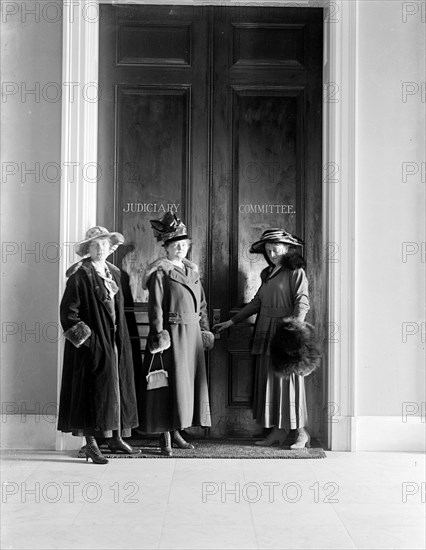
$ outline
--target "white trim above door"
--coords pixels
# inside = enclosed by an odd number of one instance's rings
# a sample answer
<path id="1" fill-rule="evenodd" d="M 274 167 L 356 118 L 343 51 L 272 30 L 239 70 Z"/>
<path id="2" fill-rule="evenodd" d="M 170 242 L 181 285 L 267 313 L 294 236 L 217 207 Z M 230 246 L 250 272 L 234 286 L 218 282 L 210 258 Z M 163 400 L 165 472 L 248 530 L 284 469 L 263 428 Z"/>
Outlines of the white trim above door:
<path id="1" fill-rule="evenodd" d="M 356 141 L 357 17 L 358 0 L 325 2 L 324 21 L 324 45 L 323 187 L 324 257 L 327 258 L 329 334 L 328 343 L 328 374 L 324 391 L 324 412 L 329 422 L 328 445 L 331 450 L 342 451 L 355 450 L 355 384 L 354 375 L 355 353 L 355 335 L 354 324 L 355 312 L 354 279 L 355 275 Z M 99 50 L 98 44 L 99 26 L 95 3 L 81 0 L 79 9 L 64 10 L 63 47 L 63 82 L 72 84 L 64 87 L 62 114 L 62 161 L 60 235 L 61 243 L 72 243 L 81 239 L 88 228 L 96 224 L 97 102 L 93 101 L 98 82 Z M 319 1 L 277 2 L 268 3 L 276 7 L 318 7 Z M 65 283 L 65 272 L 70 262 L 69 255 L 63 255 L 60 264 L 59 291 L 63 294 Z M 58 432 L 56 449 L 75 448 L 79 443 Z M 58 403 L 62 364 L 63 348 L 60 344 L 58 352 Z M 203 2 L 199 5 L 216 4 L 223 6 L 223 2 Z M 98 3 L 127 3 L 129 2 L 99 1 Z M 184 1 L 172 4 L 198 4 Z M 90 4 L 93 11 L 84 10 Z M 152 1 L 143 4 L 165 3 Z M 333 255 L 326 253 L 333 247 Z M 247 1 L 243 4 L 248 7 L 251 2 Z M 261 7 L 269 6 L 267 1 Z"/>

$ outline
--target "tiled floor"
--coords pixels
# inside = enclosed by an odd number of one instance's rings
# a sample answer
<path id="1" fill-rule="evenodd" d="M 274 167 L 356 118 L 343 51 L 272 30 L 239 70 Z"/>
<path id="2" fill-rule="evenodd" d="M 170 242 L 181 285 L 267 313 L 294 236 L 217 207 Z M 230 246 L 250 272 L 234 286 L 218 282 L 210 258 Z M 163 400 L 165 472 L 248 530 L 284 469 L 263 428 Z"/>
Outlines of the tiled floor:
<path id="1" fill-rule="evenodd" d="M 344 453 L 328 452 L 325 460 L 112 459 L 105 467 L 74 458 L 76 453 L 34 452 L 19 451 L 2 453 L 2 549 L 117 549 L 214 549 L 279 549 L 425 549 L 425 455 L 416 453 Z"/>

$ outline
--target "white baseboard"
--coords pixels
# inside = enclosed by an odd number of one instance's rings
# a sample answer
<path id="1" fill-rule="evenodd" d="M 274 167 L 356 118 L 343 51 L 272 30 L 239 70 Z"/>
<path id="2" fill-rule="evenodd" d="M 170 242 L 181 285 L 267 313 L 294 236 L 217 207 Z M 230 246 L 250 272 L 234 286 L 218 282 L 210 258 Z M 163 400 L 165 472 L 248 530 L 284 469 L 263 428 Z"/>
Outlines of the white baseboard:
<path id="1" fill-rule="evenodd" d="M 34 414 L 3 414 L 1 417 L 1 449 L 29 450 L 56 450 L 56 418 L 50 416 L 49 418 Z"/>
<path id="2" fill-rule="evenodd" d="M 355 451 L 399 451 L 422 452 L 426 451 L 426 420 L 424 416 L 409 416 L 403 419 L 402 416 L 360 416 L 354 418 L 355 424 Z"/>
<path id="3" fill-rule="evenodd" d="M 0 448 L 6 450 L 76 450 L 80 448 L 82 444 L 82 438 L 78 437 L 74 437 L 70 434 L 63 434 L 57 431 L 57 418 L 52 415 L 47 416 L 26 414 L 21 415 L 1 414 L 0 437 Z"/>
<path id="4" fill-rule="evenodd" d="M 404 418 L 400 416 L 359 416 L 355 417 L 335 416 L 329 424 L 329 430 L 330 436 L 329 443 L 331 451 L 399 451 L 426 452 L 426 417 L 422 416 L 408 416 Z"/>

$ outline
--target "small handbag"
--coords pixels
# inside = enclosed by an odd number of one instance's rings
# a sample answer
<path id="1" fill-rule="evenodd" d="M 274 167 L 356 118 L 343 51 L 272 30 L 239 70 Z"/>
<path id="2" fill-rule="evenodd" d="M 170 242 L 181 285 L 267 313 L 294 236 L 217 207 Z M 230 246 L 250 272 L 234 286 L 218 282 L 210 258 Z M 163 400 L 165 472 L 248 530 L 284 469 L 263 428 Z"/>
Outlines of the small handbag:
<path id="1" fill-rule="evenodd" d="M 168 374 L 166 370 L 164 370 L 164 366 L 162 356 L 162 352 L 152 355 L 148 373 L 146 377 L 147 383 L 147 390 L 151 390 L 160 388 L 164 387 L 168 387 Z M 155 356 L 159 356 L 162 368 L 160 370 L 152 371 L 151 370 Z"/>

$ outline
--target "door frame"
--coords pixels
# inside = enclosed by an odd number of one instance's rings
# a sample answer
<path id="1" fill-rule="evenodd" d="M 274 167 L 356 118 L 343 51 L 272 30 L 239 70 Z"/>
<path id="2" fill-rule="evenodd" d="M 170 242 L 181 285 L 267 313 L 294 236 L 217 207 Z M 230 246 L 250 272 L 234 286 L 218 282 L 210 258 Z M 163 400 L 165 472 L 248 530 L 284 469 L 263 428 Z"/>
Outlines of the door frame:
<path id="1" fill-rule="evenodd" d="M 335 0 L 331 2 L 300 0 L 296 2 L 279 1 L 264 2 L 261 7 L 324 7 L 323 130 L 323 163 L 322 167 L 324 256 L 329 335 L 327 343 L 327 366 L 324 377 L 323 394 L 325 424 L 328 424 L 327 447 L 334 451 L 356 451 L 355 364 L 356 355 L 355 322 L 355 266 L 357 150 L 357 103 L 358 0 Z M 77 11 L 74 4 L 63 11 L 63 82 L 77 84 L 64 87 L 62 99 L 61 180 L 60 213 L 60 241 L 67 252 L 71 249 L 69 245 L 80 240 L 88 228 L 96 224 L 97 173 L 97 127 L 98 123 L 97 94 L 99 55 L 99 3 L 127 4 L 127 1 L 100 0 L 88 2 L 80 0 Z M 63 295 L 65 287 L 65 273 L 70 263 L 78 259 L 62 253 L 59 266 L 59 296 Z M 62 338 L 58 346 L 57 373 L 58 403 L 60 389 L 64 343 Z M 63 450 L 72 444 L 68 436 L 57 431 L 56 450 Z M 131 4 L 165 4 L 162 0 L 132 0 Z M 219 1 L 203 2 L 191 1 L 191 5 L 224 5 Z M 256 1 L 245 0 L 244 6 L 260 6 Z M 174 0 L 173 4 L 189 4 Z M 238 6 L 240 2 L 229 2 Z"/>

